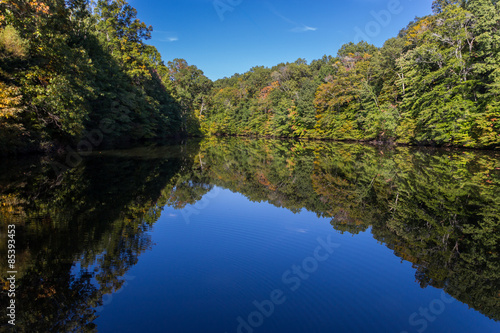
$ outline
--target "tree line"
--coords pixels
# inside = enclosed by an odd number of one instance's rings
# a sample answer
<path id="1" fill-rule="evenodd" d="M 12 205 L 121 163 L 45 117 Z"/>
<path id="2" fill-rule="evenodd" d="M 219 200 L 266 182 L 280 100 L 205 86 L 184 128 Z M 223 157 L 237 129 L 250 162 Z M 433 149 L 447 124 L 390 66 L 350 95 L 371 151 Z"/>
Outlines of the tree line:
<path id="1" fill-rule="evenodd" d="M 365 42 L 344 44 L 335 56 L 325 56 L 308 64 L 303 58 L 291 63 L 282 63 L 271 68 L 255 67 L 246 73 L 215 81 L 211 96 L 211 105 L 208 112 L 200 112 L 203 130 L 211 134 L 248 135 L 342 140 L 387 141 L 410 144 L 453 145 L 457 146 L 498 148 L 500 144 L 500 4 L 495 0 L 477 0 L 461 1 L 442 0 L 434 2 L 432 15 L 415 19 L 395 37 L 388 40 L 380 49 Z"/>
<path id="2" fill-rule="evenodd" d="M 270 67 L 257 66 L 244 73 L 211 82 L 200 69 L 182 59 L 176 59 L 165 64 L 156 48 L 145 43 L 151 37 L 152 27 L 137 19 L 137 11 L 124 0 L 101 0 L 91 3 L 87 0 L 14 0 L 0 4 L 0 153 L 52 149 L 77 142 L 94 129 L 104 126 L 108 129 L 103 145 L 111 146 L 181 136 L 235 135 L 273 137 L 394 142 L 404 144 L 445 145 L 478 148 L 500 148 L 500 4 L 495 0 L 434 0 L 432 15 L 415 19 L 380 48 L 364 42 L 344 44 L 334 57 L 326 55 L 309 63 L 303 59 Z"/>
<path id="3" fill-rule="evenodd" d="M 191 97 L 181 87 L 177 89 L 175 81 L 186 62 L 176 61 L 165 64 L 156 48 L 145 43 L 151 37 L 152 27 L 137 19 L 137 11 L 124 0 L 100 0 L 93 2 L 86 0 L 13 0 L 0 3 L 0 153 L 56 149 L 67 144 L 75 144 L 93 130 L 103 127 L 107 129 L 103 145 L 112 146 L 155 139 L 186 135 L 190 122 L 188 108 Z M 196 78 L 192 76 L 192 85 L 196 85 Z"/>

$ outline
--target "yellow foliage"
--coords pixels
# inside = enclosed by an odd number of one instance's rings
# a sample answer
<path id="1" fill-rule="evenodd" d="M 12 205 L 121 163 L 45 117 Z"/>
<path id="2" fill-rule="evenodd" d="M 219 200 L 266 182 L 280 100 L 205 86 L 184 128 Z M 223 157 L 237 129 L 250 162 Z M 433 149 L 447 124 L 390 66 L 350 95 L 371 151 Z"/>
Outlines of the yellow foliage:
<path id="1" fill-rule="evenodd" d="M 431 28 L 432 22 L 430 18 L 425 18 L 421 20 L 415 25 L 408 30 L 406 38 L 407 38 L 406 45 L 410 45 L 417 41 L 421 38 L 423 34 Z"/>
<path id="2" fill-rule="evenodd" d="M 21 97 L 19 93 L 19 89 L 15 87 L 9 86 L 2 82 L 0 82 L 0 121 L 3 117 L 6 119 L 15 117 L 18 112 L 20 112 L 20 105 Z"/>
<path id="3" fill-rule="evenodd" d="M 28 45 L 27 41 L 23 40 L 19 35 L 15 28 L 11 26 L 7 26 L 0 30 L 0 57 L 8 57 L 12 56 L 18 58 L 23 58 L 27 55 Z"/>

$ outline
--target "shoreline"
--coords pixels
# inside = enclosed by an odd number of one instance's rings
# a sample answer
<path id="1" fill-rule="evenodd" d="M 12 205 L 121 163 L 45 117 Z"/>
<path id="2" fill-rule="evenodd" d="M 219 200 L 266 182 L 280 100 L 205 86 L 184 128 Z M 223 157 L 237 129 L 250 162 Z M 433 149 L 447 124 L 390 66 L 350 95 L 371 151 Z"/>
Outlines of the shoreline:
<path id="1" fill-rule="evenodd" d="M 251 135 L 243 135 L 215 134 L 216 135 L 200 136 L 171 137 L 134 143 L 125 143 L 109 146 L 105 145 L 100 150 L 98 145 L 92 150 L 99 151 L 123 150 L 154 145 L 163 146 L 174 144 L 181 144 L 187 140 L 199 140 L 213 138 L 235 138 L 259 140 L 301 141 L 318 142 L 332 142 L 369 145 L 375 147 L 380 147 L 392 149 L 398 147 L 421 148 L 452 150 L 472 151 L 491 152 L 495 153 L 500 152 L 500 147 L 466 147 L 449 144 L 442 145 L 427 143 L 404 143 L 391 140 L 386 141 L 380 140 L 364 140 L 317 138 L 283 137 Z M 35 149 L 27 150 L 4 154 L 0 154 L 1 158 L 40 156 L 59 156 L 71 153 L 90 153 L 88 151 L 75 149 L 72 145 L 64 145 L 52 143 L 46 143 Z"/>

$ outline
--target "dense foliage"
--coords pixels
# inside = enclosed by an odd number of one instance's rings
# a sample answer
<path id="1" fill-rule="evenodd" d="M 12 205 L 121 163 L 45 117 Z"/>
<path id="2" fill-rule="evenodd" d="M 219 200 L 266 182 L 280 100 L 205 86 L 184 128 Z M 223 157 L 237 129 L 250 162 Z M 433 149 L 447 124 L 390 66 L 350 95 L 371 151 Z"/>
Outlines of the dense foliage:
<path id="1" fill-rule="evenodd" d="M 185 68 L 196 71 L 200 81 L 206 77 L 193 66 L 164 64 L 156 48 L 145 43 L 151 36 L 152 28 L 136 18 L 137 11 L 124 0 L 100 0 L 92 4 L 86 0 L 13 0 L 0 3 L 0 153 L 33 150 L 75 144 L 97 129 L 105 133 L 104 144 L 110 145 L 183 135 L 187 135 L 188 111 L 193 104 L 185 90 L 179 73 Z"/>
<path id="2" fill-rule="evenodd" d="M 365 42 L 344 44 L 335 56 L 325 56 L 308 64 L 304 59 L 271 67 L 254 67 L 249 72 L 211 82 L 201 70 L 182 59 L 175 59 L 165 64 L 156 48 L 144 42 L 151 37 L 152 28 L 136 18 L 136 10 L 124 0 L 100 0 L 92 4 L 87 0 L 14 0 L 0 3 L 0 153 L 75 145 L 96 130 L 105 128 L 104 145 L 115 146 L 119 144 L 184 135 L 241 135 L 345 140 L 388 141 L 409 144 L 424 144 L 500 148 L 500 3 L 494 0 L 473 0 L 465 1 L 435 0 L 432 15 L 415 19 L 394 38 L 389 39 L 380 49 Z"/>
<path id="3" fill-rule="evenodd" d="M 106 127 L 105 144 L 109 145 L 184 135 L 242 135 L 350 140 L 376 140 L 415 144 L 430 144 L 498 148 L 500 144 L 500 51 L 500 4 L 493 0 L 434 1 L 434 15 L 417 19 L 379 49 L 365 42 L 344 44 L 335 57 L 326 56 L 309 64 L 303 59 L 269 68 L 256 66 L 248 72 L 212 82 L 196 67 L 179 58 L 164 64 L 156 48 L 144 43 L 151 35 L 152 28 L 136 18 L 136 11 L 124 0 L 99 0 L 91 7 L 88 0 L 60 0 L 34 1 L 14 0 L 0 4 L 0 152 L 4 153 L 75 144 L 94 130 Z"/>
<path id="4" fill-rule="evenodd" d="M 449 145 L 500 148 L 500 3 L 494 0 L 434 1 L 433 15 L 417 19 L 400 32 L 397 37 L 389 39 L 380 49 L 364 42 L 357 44 L 349 43 L 340 49 L 335 57 L 325 56 L 308 64 L 302 58 L 293 63 L 283 63 L 271 68 L 254 67 L 247 73 L 216 81 L 210 97 L 211 105 L 201 118 L 204 130 L 210 134 L 245 135 L 331 139 L 342 140 L 376 140 L 415 144 Z"/>

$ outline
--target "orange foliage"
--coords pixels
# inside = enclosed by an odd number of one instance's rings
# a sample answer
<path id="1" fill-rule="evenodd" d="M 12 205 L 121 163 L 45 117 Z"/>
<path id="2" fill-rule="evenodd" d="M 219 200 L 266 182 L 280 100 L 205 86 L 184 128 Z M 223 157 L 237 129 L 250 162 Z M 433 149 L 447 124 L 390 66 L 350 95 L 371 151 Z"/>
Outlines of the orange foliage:
<path id="1" fill-rule="evenodd" d="M 38 14 L 44 13 L 42 14 L 48 14 L 49 12 L 49 6 L 44 3 L 41 1 L 39 1 L 33 0 L 29 2 L 29 6 Z"/>
<path id="2" fill-rule="evenodd" d="M 271 85 L 265 87 L 261 90 L 260 94 L 259 99 L 263 100 L 267 99 L 268 95 L 275 89 L 279 87 L 280 85 L 278 81 L 275 81 L 271 83 Z"/>
<path id="3" fill-rule="evenodd" d="M 257 176 L 257 179 L 259 183 L 267 187 L 269 190 L 274 191 L 276 190 L 276 186 L 272 185 L 271 183 L 263 173 L 259 173 Z"/>

